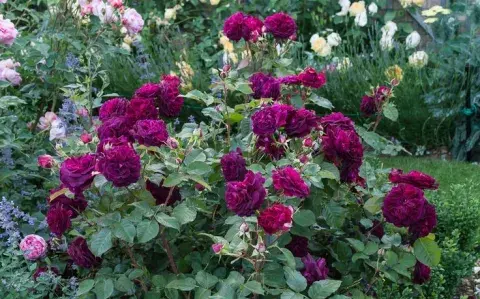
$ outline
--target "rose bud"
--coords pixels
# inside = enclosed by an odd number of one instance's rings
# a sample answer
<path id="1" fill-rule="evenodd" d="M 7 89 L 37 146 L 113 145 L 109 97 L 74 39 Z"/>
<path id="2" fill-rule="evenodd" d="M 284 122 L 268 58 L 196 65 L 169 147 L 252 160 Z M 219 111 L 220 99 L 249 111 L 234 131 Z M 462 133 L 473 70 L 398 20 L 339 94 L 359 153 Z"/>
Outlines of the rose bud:
<path id="1" fill-rule="evenodd" d="M 77 110 L 76 113 L 80 116 L 84 117 L 88 117 L 89 115 L 88 110 L 85 108 L 81 108 Z"/>
<path id="2" fill-rule="evenodd" d="M 313 145 L 313 140 L 309 137 L 307 138 L 305 138 L 302 143 L 304 147 L 312 147 Z"/>
<path id="3" fill-rule="evenodd" d="M 299 159 L 301 163 L 306 164 L 309 160 L 308 156 L 304 155 L 301 155 Z"/>
<path id="4" fill-rule="evenodd" d="M 83 133 L 80 137 L 81 141 L 85 144 L 90 143 L 92 140 L 92 135 L 88 133 Z"/>
<path id="5" fill-rule="evenodd" d="M 52 156 L 48 155 L 42 155 L 38 157 L 38 164 L 40 167 L 48 169 L 53 167 L 54 163 L 54 160 Z"/>
<path id="6" fill-rule="evenodd" d="M 205 187 L 201 184 L 197 183 L 195 186 L 195 189 L 199 191 L 201 191 L 205 190 Z"/>
<path id="7" fill-rule="evenodd" d="M 220 253 L 223 248 L 223 244 L 219 243 L 215 243 L 217 244 L 213 244 L 212 247 L 213 250 L 215 254 L 220 254 Z"/>

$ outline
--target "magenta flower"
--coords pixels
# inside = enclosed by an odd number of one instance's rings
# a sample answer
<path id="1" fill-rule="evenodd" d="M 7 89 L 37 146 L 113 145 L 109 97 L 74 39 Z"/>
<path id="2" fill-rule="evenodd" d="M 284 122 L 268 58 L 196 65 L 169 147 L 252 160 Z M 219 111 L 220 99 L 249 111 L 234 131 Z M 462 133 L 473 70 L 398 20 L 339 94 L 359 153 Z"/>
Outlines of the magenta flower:
<path id="1" fill-rule="evenodd" d="M 413 274 L 413 283 L 418 284 L 423 284 L 429 280 L 430 278 L 431 268 L 426 265 L 422 264 L 422 263 L 417 261 Z"/>
<path id="2" fill-rule="evenodd" d="M 368 117 L 373 115 L 377 113 L 378 111 L 377 102 L 376 104 L 375 98 L 371 96 L 366 95 L 362 97 L 361 105 L 360 106 L 360 110 L 364 115 Z"/>
<path id="3" fill-rule="evenodd" d="M 159 108 L 159 112 L 161 116 L 166 117 L 175 117 L 179 115 L 182 109 L 184 101 L 183 97 L 180 96 L 180 91 L 179 89 L 181 82 L 179 77 L 172 75 L 164 75 L 160 84 L 160 89 L 159 96 L 157 99 L 157 104 Z"/>
<path id="4" fill-rule="evenodd" d="M 271 159 L 278 160 L 284 156 L 285 152 L 285 148 L 280 143 L 276 142 L 274 138 L 271 136 L 266 135 L 264 136 L 259 136 L 255 145 L 257 149 L 261 151 L 265 154 L 269 156 Z"/>
<path id="5" fill-rule="evenodd" d="M 251 86 L 252 90 L 254 91 L 253 98 L 257 99 L 266 98 L 271 98 L 274 100 L 278 100 L 281 94 L 280 91 L 280 81 L 270 75 L 258 72 L 251 75 L 249 79 Z"/>
<path id="6" fill-rule="evenodd" d="M 48 169 L 53 167 L 55 161 L 51 155 L 41 155 L 37 157 L 38 166 L 41 166 L 39 167 L 44 168 Z"/>
<path id="7" fill-rule="evenodd" d="M 127 110 L 127 117 L 131 119 L 132 124 L 139 120 L 154 120 L 158 119 L 159 114 L 155 106 L 155 102 L 154 102 L 153 98 L 133 98 L 130 102 L 130 104 Z"/>
<path id="8" fill-rule="evenodd" d="M 124 116 L 119 117 L 113 117 L 105 121 L 97 130 L 99 139 L 102 140 L 108 138 L 125 136 L 127 138 L 131 141 L 134 141 L 130 133 L 130 130 L 134 123 L 134 119 Z"/>
<path id="9" fill-rule="evenodd" d="M 66 208 L 61 205 L 56 205 L 50 207 L 47 213 L 46 218 L 47 223 L 49 227 L 50 231 L 58 237 L 61 237 L 65 231 L 67 231 L 71 226 L 72 211 Z"/>
<path id="10" fill-rule="evenodd" d="M 293 18 L 287 14 L 280 12 L 282 13 L 276 13 L 266 18 L 264 23 L 266 28 L 266 31 L 272 34 L 275 38 L 280 39 L 288 39 L 293 37 L 296 33 L 297 27 L 295 22 Z"/>
<path id="11" fill-rule="evenodd" d="M 433 205 L 426 203 L 424 213 L 420 220 L 412 224 L 409 228 L 409 232 L 412 236 L 415 239 L 419 238 L 424 237 L 430 234 L 437 224 L 437 217 L 435 209 Z"/>
<path id="12" fill-rule="evenodd" d="M 227 182 L 234 181 L 243 181 L 247 172 L 246 163 L 245 159 L 243 158 L 241 149 L 237 147 L 237 150 L 224 155 L 221 159 L 221 166 L 224 177 Z"/>
<path id="13" fill-rule="evenodd" d="M 321 123 L 325 131 L 326 130 L 327 131 L 334 128 L 339 128 L 343 130 L 355 130 L 354 122 L 349 118 L 344 116 L 342 113 L 338 112 L 334 112 L 321 118 Z"/>
<path id="14" fill-rule="evenodd" d="M 257 42 L 257 41 L 259 37 L 262 33 L 262 29 L 264 25 L 262 21 L 259 19 L 253 16 L 246 16 L 244 20 L 242 36 L 246 41 L 255 42 L 253 43 Z"/>
<path id="15" fill-rule="evenodd" d="M 87 189 L 93 181 L 94 177 L 93 172 L 95 169 L 95 164 L 96 162 L 95 155 L 91 154 L 85 154 L 85 155 L 76 157 L 72 157 L 68 158 L 61 164 L 60 171 L 60 180 L 71 192 L 76 193 L 80 193 Z"/>
<path id="16" fill-rule="evenodd" d="M 265 199 L 266 195 L 266 190 L 263 185 L 265 180 L 260 173 L 253 173 L 252 171 L 248 171 L 243 181 L 235 182 L 229 182 L 226 189 L 225 198 L 228 209 L 234 212 L 239 216 L 250 216 L 261 206 Z"/>
<path id="17" fill-rule="evenodd" d="M 310 190 L 308 186 L 302 178 L 300 174 L 292 166 L 287 166 L 273 171 L 272 177 L 275 190 L 287 196 L 291 196 L 295 197 L 304 198 L 310 194 Z"/>
<path id="18" fill-rule="evenodd" d="M 177 187 L 163 187 L 163 181 L 160 182 L 160 186 L 147 179 L 146 184 L 146 188 L 152 195 L 156 201 L 156 205 L 167 204 L 168 206 L 172 206 L 178 201 L 182 200 L 179 188 Z M 168 203 L 166 202 L 168 198 Z"/>
<path id="19" fill-rule="evenodd" d="M 129 104 L 128 100 L 124 98 L 114 98 L 109 100 L 102 104 L 99 111 L 99 119 L 103 122 L 109 119 L 114 117 L 125 116 L 128 108 Z"/>
<path id="20" fill-rule="evenodd" d="M 140 88 L 135 91 L 135 97 L 142 98 L 154 98 L 158 96 L 160 92 L 162 86 L 158 83 L 147 83 L 143 85 Z"/>
<path id="21" fill-rule="evenodd" d="M 298 110 L 290 112 L 288 116 L 287 122 L 285 126 L 285 131 L 289 137 L 296 137 L 300 138 L 309 135 L 312 129 L 318 127 L 319 123 L 319 119 L 314 112 L 303 108 Z"/>
<path id="22" fill-rule="evenodd" d="M 314 88 L 319 88 L 326 84 L 326 77 L 324 72 L 317 73 L 315 69 L 311 67 L 307 67 L 305 70 L 298 75 L 298 79 L 304 86 Z"/>
<path id="23" fill-rule="evenodd" d="M 30 234 L 25 237 L 21 241 L 19 245 L 20 249 L 23 253 L 24 257 L 28 260 L 33 261 L 41 258 L 45 256 L 48 247 L 46 241 L 40 236 L 34 234 Z"/>
<path id="24" fill-rule="evenodd" d="M 74 198 L 70 198 L 63 194 L 57 195 L 56 197 L 52 198 L 56 193 L 62 190 L 65 186 L 61 186 L 58 188 L 50 190 L 50 195 L 47 199 L 47 203 L 51 206 L 61 206 L 65 209 L 71 211 L 71 218 L 77 217 L 79 213 L 81 213 L 85 210 L 88 205 L 88 203 L 83 194 L 84 193 L 75 193 Z"/>
<path id="25" fill-rule="evenodd" d="M 302 83 L 297 75 L 287 75 L 287 76 L 279 78 L 278 81 L 279 79 L 280 84 L 291 85 L 299 85 Z"/>
<path id="26" fill-rule="evenodd" d="M 385 197 L 382 208 L 383 214 L 386 220 L 398 227 L 407 227 L 419 221 L 422 217 L 425 211 L 426 200 L 422 190 L 411 185 L 405 184 L 399 184 L 391 189 L 391 190 Z"/>
<path id="27" fill-rule="evenodd" d="M 220 253 L 224 246 L 222 243 L 217 243 L 212 245 L 212 250 L 213 250 L 215 254 L 220 254 Z"/>
<path id="28" fill-rule="evenodd" d="M 392 169 L 389 175 L 389 180 L 393 183 L 404 183 L 409 184 L 421 189 L 430 189 L 434 190 L 438 189 L 438 184 L 434 178 L 422 172 L 414 170 L 406 174 L 404 174 L 402 170 L 398 169 Z"/>
<path id="29" fill-rule="evenodd" d="M 133 128 L 130 132 L 132 136 L 136 139 L 138 143 L 147 146 L 160 146 L 165 145 L 169 137 L 166 125 L 162 120 L 140 120 L 136 122 Z"/>
<path id="30" fill-rule="evenodd" d="M 80 137 L 80 140 L 85 144 L 87 144 L 91 142 L 93 138 L 91 134 L 87 133 L 82 133 Z"/>
<path id="31" fill-rule="evenodd" d="M 278 233 L 288 232 L 292 226 L 293 214 L 293 208 L 290 206 L 286 206 L 280 203 L 276 203 L 261 212 L 258 218 L 258 224 L 263 228 L 265 232 L 271 235 Z"/>
<path id="32" fill-rule="evenodd" d="M 301 271 L 302 275 L 306 278 L 308 285 L 312 284 L 316 281 L 323 280 L 327 279 L 327 276 L 329 272 L 325 258 L 320 258 L 316 260 L 309 254 L 301 259 L 304 265 L 304 269 Z"/>
<path id="33" fill-rule="evenodd" d="M 224 34 L 231 40 L 235 41 L 239 41 L 243 36 L 244 26 L 245 15 L 241 12 L 236 12 L 225 20 L 224 24 L 223 29 Z"/>
<path id="34" fill-rule="evenodd" d="M 256 112 L 252 115 L 252 124 L 253 132 L 258 135 L 263 136 L 271 135 L 275 133 L 279 128 L 285 126 L 287 122 L 287 118 L 292 110 L 293 112 L 293 107 L 287 105 L 281 104 L 275 104 L 271 106 L 267 106 Z"/>
<path id="35" fill-rule="evenodd" d="M 98 156 L 97 170 L 103 174 L 107 180 L 112 182 L 115 187 L 125 187 L 138 181 L 140 177 L 141 165 L 139 156 L 130 144 L 116 146 L 106 149 L 104 147 L 104 152 Z"/>
<path id="36" fill-rule="evenodd" d="M 87 242 L 83 237 L 76 237 L 69 246 L 67 252 L 70 257 L 76 265 L 85 268 L 91 268 L 97 266 L 101 263 L 101 258 L 95 257 L 88 247 Z"/>
<path id="37" fill-rule="evenodd" d="M 291 240 L 285 247 L 292 252 L 292 254 L 296 257 L 305 257 L 308 253 L 308 242 L 309 242 L 307 238 L 302 236 L 292 235 L 292 239 Z"/>

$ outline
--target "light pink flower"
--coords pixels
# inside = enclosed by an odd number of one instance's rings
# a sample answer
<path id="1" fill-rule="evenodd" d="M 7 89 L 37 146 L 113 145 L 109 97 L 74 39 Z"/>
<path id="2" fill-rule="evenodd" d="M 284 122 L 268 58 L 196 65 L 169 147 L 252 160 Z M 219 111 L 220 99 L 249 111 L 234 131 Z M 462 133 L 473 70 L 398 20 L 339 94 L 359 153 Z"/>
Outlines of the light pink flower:
<path id="1" fill-rule="evenodd" d="M 55 139 L 61 139 L 66 137 L 66 127 L 64 123 L 61 119 L 55 119 L 51 124 L 50 134 L 49 139 L 51 141 Z"/>
<path id="2" fill-rule="evenodd" d="M 5 19 L 1 18 L 0 21 L 0 44 L 11 46 L 13 43 L 18 34 L 18 31 L 16 30 L 14 25 L 9 19 Z"/>
<path id="3" fill-rule="evenodd" d="M 47 244 L 45 240 L 40 236 L 32 234 L 30 234 L 25 237 L 20 243 L 20 248 L 24 255 L 24 257 L 28 260 L 32 260 L 30 261 L 36 260 L 44 256 L 47 250 Z"/>
<path id="4" fill-rule="evenodd" d="M 8 1 L 6 0 L 0 0 L 1 5 L 2 4 L 4 4 Z"/>
<path id="5" fill-rule="evenodd" d="M 15 68 L 20 66 L 20 63 L 16 62 L 12 59 L 8 59 L 0 61 L 0 69 L 7 68 L 11 69 L 15 69 Z"/>
<path id="6" fill-rule="evenodd" d="M 83 107 L 81 108 L 76 111 L 77 115 L 81 116 L 82 117 L 88 117 L 89 115 L 89 113 L 87 109 Z"/>
<path id="7" fill-rule="evenodd" d="M 115 10 L 111 5 L 107 4 L 102 1 L 97 1 L 95 0 L 90 4 L 94 6 L 93 7 L 92 13 L 99 18 L 101 22 L 107 24 L 116 22 L 118 19 L 117 15 L 115 14 Z"/>
<path id="8" fill-rule="evenodd" d="M 40 130 L 45 130 L 51 127 L 52 122 L 58 118 L 56 114 L 53 112 L 47 112 L 46 111 L 45 116 L 40 117 L 39 122 L 37 126 Z"/>
<path id="9" fill-rule="evenodd" d="M 10 82 L 13 86 L 17 86 L 21 84 L 22 80 L 21 76 L 20 75 L 16 70 L 8 68 L 0 68 L 0 80 Z"/>
<path id="10" fill-rule="evenodd" d="M 213 244 L 212 247 L 213 250 L 215 254 L 219 254 L 223 248 L 224 245 L 221 243 L 215 243 L 217 244 Z"/>
<path id="11" fill-rule="evenodd" d="M 115 8 L 121 8 L 123 5 L 123 0 L 108 0 L 109 4 Z"/>
<path id="12" fill-rule="evenodd" d="M 122 19 L 122 23 L 126 28 L 130 34 L 135 34 L 139 33 L 142 29 L 144 25 L 144 21 L 141 16 L 136 10 L 132 8 L 128 8 L 123 15 Z"/>

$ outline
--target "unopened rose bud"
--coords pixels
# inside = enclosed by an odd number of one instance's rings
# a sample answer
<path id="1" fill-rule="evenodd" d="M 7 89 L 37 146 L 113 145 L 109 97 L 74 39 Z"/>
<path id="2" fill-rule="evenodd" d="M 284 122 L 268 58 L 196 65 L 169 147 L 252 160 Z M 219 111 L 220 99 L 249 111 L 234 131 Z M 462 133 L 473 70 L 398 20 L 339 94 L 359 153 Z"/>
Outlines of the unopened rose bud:
<path id="1" fill-rule="evenodd" d="M 228 73 L 230 71 L 231 67 L 231 65 L 227 64 L 223 66 L 223 72 Z"/>
<path id="2" fill-rule="evenodd" d="M 309 136 L 307 139 L 306 137 L 303 141 L 303 146 L 306 147 L 312 147 L 313 145 L 313 141 Z"/>
<path id="3" fill-rule="evenodd" d="M 182 159 L 178 158 L 176 158 L 176 162 L 177 164 L 181 164 L 182 163 Z"/>
<path id="4" fill-rule="evenodd" d="M 83 133 L 80 137 L 81 141 L 85 144 L 90 143 L 92 140 L 92 135 L 87 133 Z"/>
<path id="5" fill-rule="evenodd" d="M 193 133 L 194 136 L 203 137 L 203 133 L 201 128 L 196 128 Z"/>
<path id="6" fill-rule="evenodd" d="M 205 190 L 205 187 L 201 184 L 197 183 L 195 186 L 195 189 L 199 191 L 201 191 Z"/>
<path id="7" fill-rule="evenodd" d="M 172 149 L 177 149 L 178 147 L 178 141 L 175 139 L 171 137 L 168 137 L 167 142 L 166 141 L 167 146 L 171 148 Z"/>
<path id="8" fill-rule="evenodd" d="M 82 117 L 88 117 L 89 115 L 88 110 L 85 108 L 81 108 L 76 111 L 77 115 L 81 116 Z"/>
<path id="9" fill-rule="evenodd" d="M 215 243 L 217 244 L 213 244 L 212 247 L 213 250 L 215 254 L 220 254 L 220 253 L 223 248 L 223 244 L 219 243 Z"/>
<path id="10" fill-rule="evenodd" d="M 304 155 L 301 155 L 299 159 L 301 163 L 306 164 L 309 160 L 308 156 Z"/>
<path id="11" fill-rule="evenodd" d="M 278 141 L 280 142 L 278 143 L 285 144 L 287 140 L 285 136 L 284 135 L 280 135 Z"/>
<path id="12" fill-rule="evenodd" d="M 52 156 L 48 155 L 43 155 L 39 156 L 37 160 L 38 160 L 38 164 L 40 167 L 48 169 L 53 167 L 54 163 L 54 160 Z"/>
<path id="13" fill-rule="evenodd" d="M 249 231 L 249 227 L 247 223 L 245 222 L 243 222 L 240 226 L 239 230 L 240 230 L 241 233 L 245 233 Z"/>
<path id="14" fill-rule="evenodd" d="M 264 243 L 263 242 L 259 242 L 255 247 L 256 250 L 260 253 L 264 253 L 266 251 L 266 247 Z"/>

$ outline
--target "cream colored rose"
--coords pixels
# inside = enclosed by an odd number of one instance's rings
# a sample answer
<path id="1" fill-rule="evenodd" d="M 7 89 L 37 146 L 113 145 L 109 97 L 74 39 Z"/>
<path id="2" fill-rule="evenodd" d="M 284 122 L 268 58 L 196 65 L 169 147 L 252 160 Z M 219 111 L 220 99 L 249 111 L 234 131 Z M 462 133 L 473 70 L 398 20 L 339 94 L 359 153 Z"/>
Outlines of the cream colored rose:
<path id="1" fill-rule="evenodd" d="M 417 31 L 413 31 L 407 36 L 406 41 L 406 45 L 407 49 L 415 48 L 419 45 L 421 41 L 421 37 L 419 33 Z"/>
<path id="2" fill-rule="evenodd" d="M 342 39 L 338 33 L 333 32 L 327 36 L 327 42 L 331 47 L 335 47 L 339 45 L 342 41 Z"/>
<path id="3" fill-rule="evenodd" d="M 167 21 L 171 20 L 175 20 L 176 18 L 176 9 L 174 8 L 168 8 L 166 9 L 165 10 L 164 17 Z"/>
<path id="4" fill-rule="evenodd" d="M 210 0 L 210 4 L 213 6 L 215 6 L 219 4 L 220 0 Z"/>
<path id="5" fill-rule="evenodd" d="M 341 11 L 335 14 L 338 16 L 346 16 L 348 13 L 350 6 L 351 2 L 348 0 L 339 0 L 338 3 L 341 7 Z"/>
<path id="6" fill-rule="evenodd" d="M 412 67 L 417 68 L 422 68 L 426 65 L 428 64 L 428 58 L 429 60 L 428 54 L 424 51 L 416 51 L 418 52 L 414 52 L 410 57 L 409 55 L 409 63 Z"/>
<path id="7" fill-rule="evenodd" d="M 363 1 L 360 1 L 352 3 L 349 9 L 350 16 L 356 16 L 365 12 L 366 12 L 365 2 Z"/>
<path id="8" fill-rule="evenodd" d="M 318 54 L 319 55 L 323 57 L 327 56 L 331 54 L 331 46 L 330 46 L 325 38 L 321 37 L 317 34 L 315 34 L 311 37 L 310 41 L 312 50 Z"/>
<path id="9" fill-rule="evenodd" d="M 355 16 L 355 25 L 361 27 L 363 27 L 367 25 L 368 19 L 367 12 L 365 11 Z"/>
<path id="10" fill-rule="evenodd" d="M 373 15 L 377 13 L 378 11 L 378 5 L 377 7 L 376 3 L 372 2 L 368 7 L 368 9 L 369 13 Z"/>

